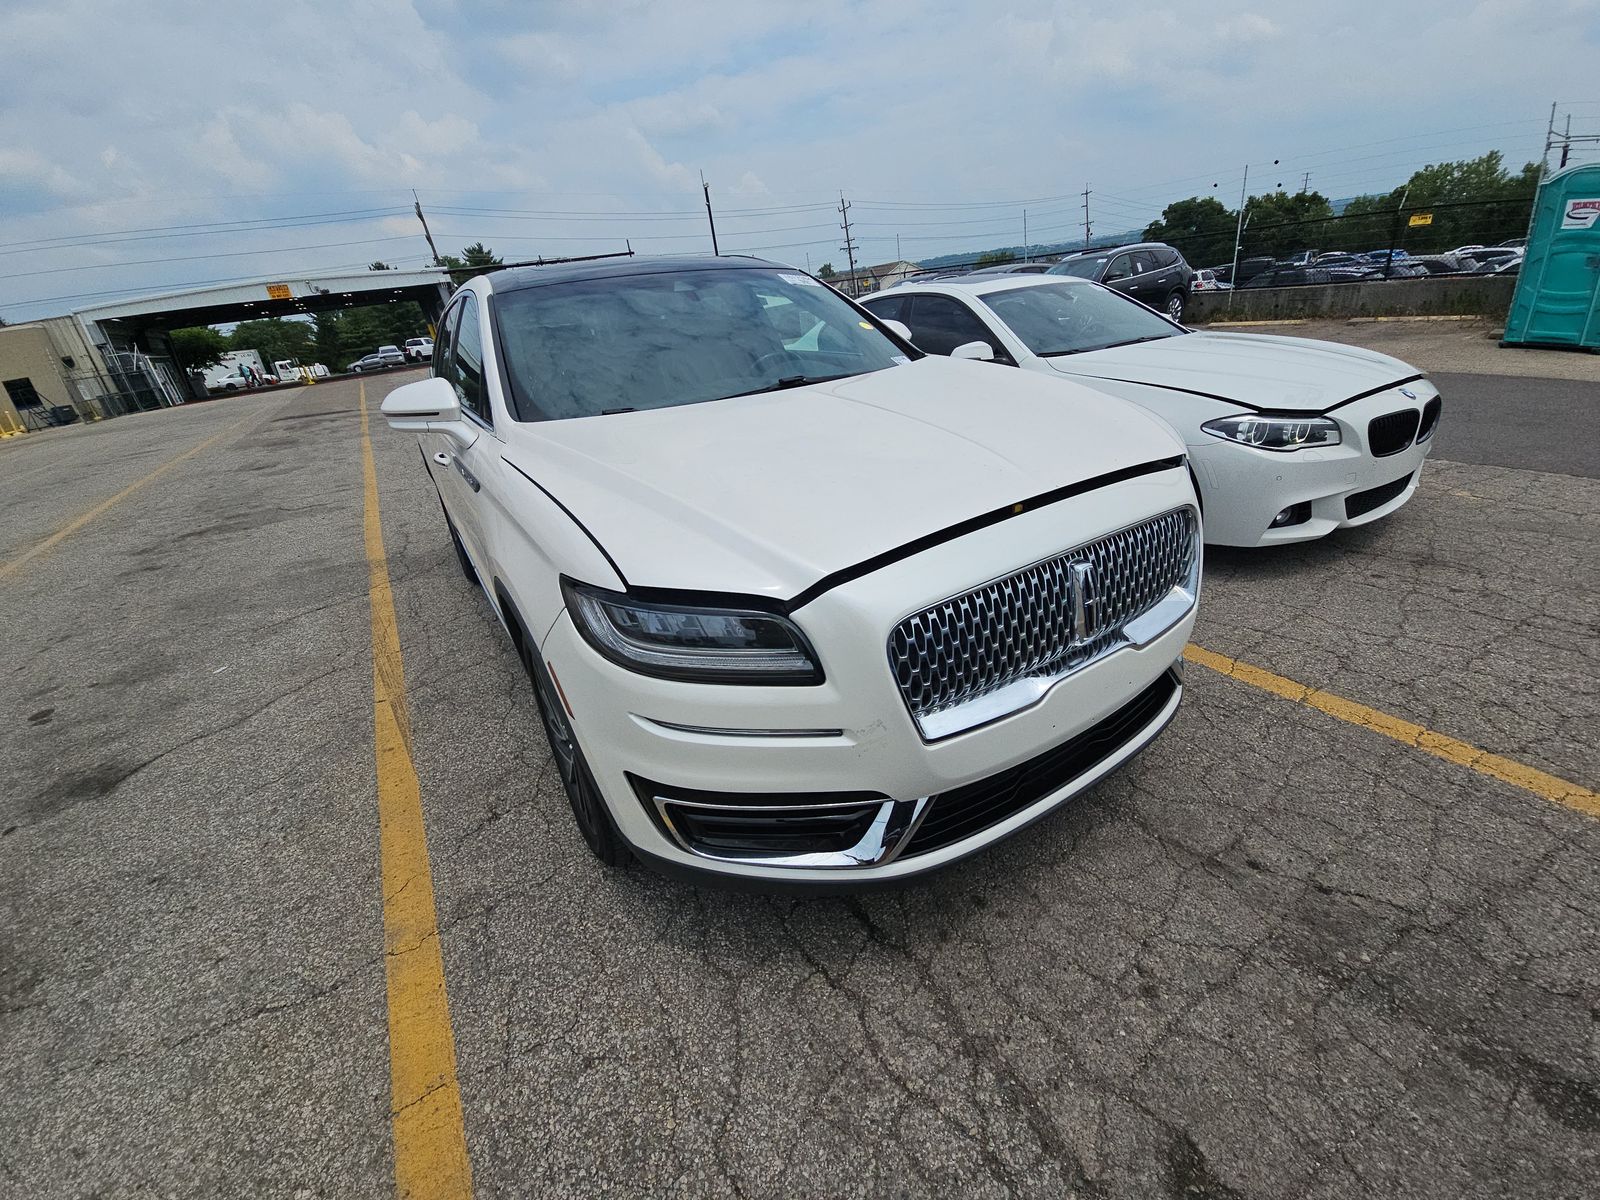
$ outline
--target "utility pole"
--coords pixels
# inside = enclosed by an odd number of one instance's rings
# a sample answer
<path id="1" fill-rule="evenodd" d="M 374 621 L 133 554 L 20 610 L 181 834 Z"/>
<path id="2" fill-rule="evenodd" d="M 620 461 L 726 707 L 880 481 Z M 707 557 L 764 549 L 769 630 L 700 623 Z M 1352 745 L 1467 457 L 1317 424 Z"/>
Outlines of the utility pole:
<path id="1" fill-rule="evenodd" d="M 1089 200 L 1091 192 L 1087 185 L 1083 191 L 1084 233 L 1084 249 L 1088 248 L 1092 235 L 1090 219 Z"/>
<path id="2" fill-rule="evenodd" d="M 1301 191 L 1301 194 L 1305 194 L 1309 189 L 1309 180 L 1311 172 L 1307 171 L 1303 173 L 1303 179 Z"/>
<path id="3" fill-rule="evenodd" d="M 1571 116 L 1570 111 L 1567 117 L 1560 161 L 1558 169 L 1565 169 L 1568 164 L 1571 144 Z"/>
<path id="4" fill-rule="evenodd" d="M 430 232 L 415 189 L 413 191 L 415 212 L 423 226 L 425 236 L 430 248 L 435 266 L 442 266 L 443 263 L 438 253 Z"/>
<path id="5" fill-rule="evenodd" d="M 1409 193 L 1409 181 L 1403 191 L 1400 203 L 1396 210 L 1392 225 L 1389 249 L 1384 262 L 1383 279 L 1390 279 L 1396 249 L 1402 233 L 1402 218 Z"/>
<path id="6" fill-rule="evenodd" d="M 1024 261 L 1031 261 L 1031 245 L 1028 239 L 1027 210 L 1024 207 L 1022 211 L 1022 221 L 1024 250 L 1025 252 Z"/>
<path id="7" fill-rule="evenodd" d="M 713 247 L 714 256 L 720 256 L 715 228 L 713 211 L 709 195 L 709 185 L 701 171 L 703 191 Z"/>
<path id="8" fill-rule="evenodd" d="M 841 193 L 839 209 L 841 214 L 844 237 L 844 245 L 839 248 L 847 253 L 850 276 L 850 293 L 852 297 L 859 295 L 859 282 L 856 277 L 855 254 L 855 244 L 851 235 L 848 213 L 851 204 L 846 201 Z"/>
<path id="9" fill-rule="evenodd" d="M 1541 163 L 1541 171 L 1540 175 L 1541 181 L 1548 173 L 1548 162 L 1549 152 L 1553 144 L 1554 130 L 1554 124 L 1557 106 L 1557 102 L 1552 102 L 1551 111 L 1547 128 L 1547 135 L 1544 152 Z"/>
<path id="10" fill-rule="evenodd" d="M 1232 309 L 1233 293 L 1241 286 L 1237 274 L 1247 201 L 1248 165 L 1246 163 L 1241 188 L 1241 201 L 1236 224 L 1236 238 L 1230 277 L 1231 286 L 1228 299 L 1228 309 Z"/>
<path id="11" fill-rule="evenodd" d="M 901 254 L 900 234 L 895 234 L 896 244 L 896 262 L 902 261 Z"/>

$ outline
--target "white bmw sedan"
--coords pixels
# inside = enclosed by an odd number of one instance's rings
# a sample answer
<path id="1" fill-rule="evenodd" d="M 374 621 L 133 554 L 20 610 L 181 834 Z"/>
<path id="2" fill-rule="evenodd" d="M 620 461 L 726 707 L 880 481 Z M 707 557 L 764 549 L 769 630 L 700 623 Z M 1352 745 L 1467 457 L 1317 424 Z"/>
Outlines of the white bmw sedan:
<path id="1" fill-rule="evenodd" d="M 1395 512 L 1413 496 L 1443 408 L 1436 388 L 1406 363 L 1376 352 L 1308 339 L 1189 330 L 1135 301 L 1096 284 L 1067 277 L 1029 277 L 903 285 L 863 301 L 876 315 L 908 325 L 916 346 L 929 353 L 1010 365 L 1126 398 L 1165 419 L 1183 437 L 1203 503 L 1207 543 L 1232 546 L 1259 546 L 1315 539 L 1343 526 L 1366 524 Z"/>
<path id="2" fill-rule="evenodd" d="M 1025 827 L 1135 754 L 1161 731 L 1181 699 L 1180 656 L 1193 624 L 1200 568 L 1200 520 L 1181 441 L 1142 410 L 1082 387 L 1063 405 L 1060 384 L 920 354 L 906 339 L 807 274 L 747 258 L 603 261 L 503 270 L 464 284 L 442 319 L 431 378 L 394 390 L 382 405 L 392 427 L 417 433 L 465 574 L 482 586 L 525 664 L 578 827 L 597 857 L 613 865 L 634 854 L 664 869 L 760 883 L 851 884 L 904 877 L 950 862 Z"/>

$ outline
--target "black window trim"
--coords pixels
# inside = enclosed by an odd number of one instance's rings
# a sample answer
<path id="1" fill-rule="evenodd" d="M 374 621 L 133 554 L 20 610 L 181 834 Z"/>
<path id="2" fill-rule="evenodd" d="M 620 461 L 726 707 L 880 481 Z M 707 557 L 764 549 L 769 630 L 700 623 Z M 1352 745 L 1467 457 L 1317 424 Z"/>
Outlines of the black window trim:
<path id="1" fill-rule="evenodd" d="M 490 414 L 490 418 L 485 418 L 473 408 L 464 403 L 461 408 L 462 415 L 489 432 L 494 433 L 492 397 L 488 393 L 487 381 L 488 373 L 483 364 L 484 349 L 487 339 L 483 335 L 484 319 L 481 310 L 476 310 L 477 302 L 476 293 L 464 288 L 452 302 L 451 308 L 458 309 L 463 316 L 469 303 L 475 307 L 474 315 L 479 329 L 478 345 L 479 361 L 479 372 L 481 399 Z M 458 345 L 461 323 L 459 319 L 451 332 L 449 357 L 452 374 Z M 456 386 L 451 378 L 452 387 Z"/>

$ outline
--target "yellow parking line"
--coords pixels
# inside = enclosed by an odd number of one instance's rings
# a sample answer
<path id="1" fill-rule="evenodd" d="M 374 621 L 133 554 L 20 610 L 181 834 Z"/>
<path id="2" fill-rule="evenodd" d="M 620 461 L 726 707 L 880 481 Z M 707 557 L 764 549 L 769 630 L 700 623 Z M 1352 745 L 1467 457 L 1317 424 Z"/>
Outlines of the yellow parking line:
<path id="1" fill-rule="evenodd" d="M 84 512 L 29 549 L 0 565 L 0 579 L 7 578 L 29 562 L 47 553 L 62 541 L 128 497 L 155 480 L 175 466 L 212 446 L 259 414 L 253 410 L 248 416 L 230 425 L 222 431 L 172 458 L 108 499 Z"/>
<path id="2" fill-rule="evenodd" d="M 1574 783 L 1351 700 L 1297 682 L 1248 663 L 1190 644 L 1183 653 L 1186 659 L 1293 702 L 1309 706 L 1348 723 L 1414 747 L 1436 757 L 1512 785 L 1546 799 L 1594 817 L 1600 817 L 1600 794 Z"/>
<path id="3" fill-rule="evenodd" d="M 364 380 L 359 392 L 365 499 L 364 532 L 368 563 L 374 684 L 374 720 L 391 1073 L 391 1115 L 397 1195 L 403 1200 L 470 1198 L 472 1189 L 420 789 L 411 756 L 403 661 L 383 540 Z"/>

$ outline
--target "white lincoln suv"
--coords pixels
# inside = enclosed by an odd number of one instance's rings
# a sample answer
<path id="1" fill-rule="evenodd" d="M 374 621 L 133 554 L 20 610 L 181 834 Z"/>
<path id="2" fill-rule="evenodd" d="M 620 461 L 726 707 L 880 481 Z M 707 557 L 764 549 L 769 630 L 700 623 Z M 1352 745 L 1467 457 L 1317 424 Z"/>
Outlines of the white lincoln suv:
<path id="1" fill-rule="evenodd" d="M 1193 624 L 1201 560 L 1199 515 L 1182 444 L 1165 424 L 1134 406 L 1090 390 L 1063 406 L 1060 383 L 919 353 L 896 323 L 881 321 L 803 272 L 745 257 L 616 260 L 501 270 L 464 284 L 441 322 L 431 378 L 392 391 L 382 409 L 392 427 L 417 432 L 465 574 L 482 586 L 524 662 L 577 823 L 591 850 L 609 865 L 636 855 L 663 870 L 758 884 L 859 885 L 934 869 L 1019 830 L 1132 757 L 1163 729 L 1181 699 L 1180 655 Z"/>

